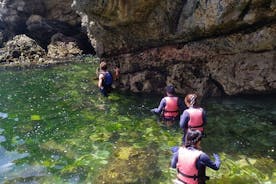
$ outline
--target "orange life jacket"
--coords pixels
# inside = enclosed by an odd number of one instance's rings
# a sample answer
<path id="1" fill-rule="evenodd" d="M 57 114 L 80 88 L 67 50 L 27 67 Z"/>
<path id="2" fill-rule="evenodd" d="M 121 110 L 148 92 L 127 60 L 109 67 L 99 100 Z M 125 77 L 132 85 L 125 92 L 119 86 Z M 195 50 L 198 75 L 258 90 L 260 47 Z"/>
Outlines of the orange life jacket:
<path id="1" fill-rule="evenodd" d="M 176 167 L 178 172 L 177 175 L 178 179 L 184 183 L 189 184 L 197 184 L 199 183 L 198 176 L 198 170 L 196 167 L 196 162 L 202 152 L 203 151 L 195 150 L 197 149 L 191 150 L 190 150 L 184 147 L 180 147 L 178 151 L 178 161 Z"/>
<path id="2" fill-rule="evenodd" d="M 177 117 L 179 113 L 178 110 L 179 112 L 178 103 L 178 97 L 171 97 L 167 96 L 169 97 L 165 97 L 166 105 L 164 108 L 163 112 L 163 116 L 166 118 L 173 118 Z"/>
<path id="3" fill-rule="evenodd" d="M 195 129 L 201 131 L 202 133 L 204 129 L 203 126 L 203 109 L 201 108 L 192 108 L 194 107 L 187 109 L 188 114 L 189 112 L 189 117 L 190 119 L 188 123 L 188 128 Z"/>

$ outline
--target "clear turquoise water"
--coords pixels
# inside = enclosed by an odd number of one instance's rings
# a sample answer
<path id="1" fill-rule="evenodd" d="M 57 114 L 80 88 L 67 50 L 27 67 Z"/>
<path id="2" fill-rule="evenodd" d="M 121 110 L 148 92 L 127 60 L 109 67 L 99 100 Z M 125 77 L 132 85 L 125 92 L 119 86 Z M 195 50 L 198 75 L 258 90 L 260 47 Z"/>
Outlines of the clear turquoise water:
<path id="1" fill-rule="evenodd" d="M 96 86 L 95 73 L 96 66 L 95 62 L 79 64 L 68 64 L 44 68 L 17 70 L 0 70 L 0 99 L 0 183 L 123 183 L 160 183 L 165 184 L 171 182 L 175 175 L 175 170 L 169 168 L 171 155 L 170 148 L 180 143 L 182 135 L 180 129 L 163 127 L 157 124 L 155 116 L 150 113 L 149 109 L 157 106 L 162 96 L 132 94 L 115 91 L 107 100 L 100 95 Z M 269 184 L 276 183 L 276 157 L 275 153 L 276 123 L 276 98 L 272 95 L 254 97 L 241 97 L 218 99 L 209 99 L 202 103 L 208 114 L 207 137 L 202 142 L 202 149 L 211 155 L 215 151 L 221 156 L 222 166 L 218 172 L 207 169 L 207 173 L 212 179 L 207 183 L 235 184 L 262 183 Z"/>

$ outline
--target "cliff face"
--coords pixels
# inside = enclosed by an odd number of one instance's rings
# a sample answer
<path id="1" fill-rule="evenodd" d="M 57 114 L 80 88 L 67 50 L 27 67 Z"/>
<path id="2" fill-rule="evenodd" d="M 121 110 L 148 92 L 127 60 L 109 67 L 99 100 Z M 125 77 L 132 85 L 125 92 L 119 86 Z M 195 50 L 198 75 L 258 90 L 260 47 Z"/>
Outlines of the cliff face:
<path id="1" fill-rule="evenodd" d="M 275 92 L 276 86 L 275 48 L 276 28 L 276 1 L 270 0 L 244 0 L 240 1 L 232 0 L 153 0 L 149 1 L 141 0 L 132 1 L 122 0 L 107 0 L 103 1 L 85 0 L 74 0 L 73 6 L 85 21 L 83 23 L 87 26 L 90 39 L 95 47 L 98 55 L 106 58 L 114 64 L 119 64 L 121 68 L 121 81 L 124 88 L 137 92 L 144 91 L 151 92 L 163 90 L 165 85 L 172 84 L 176 86 L 178 92 L 183 94 L 194 91 L 202 95 L 216 95 L 224 92 L 230 95 Z"/>
<path id="2" fill-rule="evenodd" d="M 230 95 L 247 94 L 274 93 L 276 88 L 276 52 L 276 0 L 270 0 L 165 0 L 19 0 L 0 0 L 0 43 L 2 44 L 19 34 L 25 34 L 34 40 L 47 51 L 47 56 L 56 58 L 83 53 L 93 52 L 91 44 L 95 47 L 97 55 L 105 58 L 113 65 L 119 65 L 121 69 L 121 87 L 135 92 L 161 92 L 167 84 L 174 84 L 178 93 L 196 92 L 203 96 L 210 96 L 225 93 Z M 6 57 L 2 57 L 0 63 L 11 59 L 8 51 Z M 14 54 L 18 58 L 19 54 Z"/>
<path id="3" fill-rule="evenodd" d="M 16 35 L 25 34 L 38 42 L 42 47 L 46 49 L 51 42 L 52 36 L 58 33 L 75 39 L 78 44 L 84 51 L 91 52 L 92 48 L 87 36 L 86 30 L 81 28 L 81 17 L 71 8 L 72 0 L 0 0 L 0 40 L 1 46 L 5 42 L 11 39 Z"/>

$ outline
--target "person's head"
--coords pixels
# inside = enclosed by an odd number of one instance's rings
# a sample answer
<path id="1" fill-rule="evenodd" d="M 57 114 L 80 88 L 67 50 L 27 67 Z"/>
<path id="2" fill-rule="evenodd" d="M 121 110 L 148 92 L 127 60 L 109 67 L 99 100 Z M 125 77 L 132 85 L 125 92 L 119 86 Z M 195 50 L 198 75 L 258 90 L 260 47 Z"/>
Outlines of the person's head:
<path id="1" fill-rule="evenodd" d="M 173 86 L 172 85 L 169 85 L 165 88 L 166 94 L 172 95 L 175 95 L 175 90 Z"/>
<path id="2" fill-rule="evenodd" d="M 107 70 L 107 65 L 105 61 L 102 61 L 100 64 L 100 69 L 103 70 Z"/>
<path id="3" fill-rule="evenodd" d="M 197 146 L 195 147 L 199 146 L 200 140 L 201 142 L 202 135 L 201 131 L 197 130 L 188 129 L 186 133 L 185 140 L 185 144 L 184 142 L 185 147 L 193 146 Z"/>
<path id="4" fill-rule="evenodd" d="M 190 94 L 186 95 L 185 99 L 185 103 L 187 107 L 191 107 L 192 106 L 197 105 L 197 95 L 195 94 Z"/>

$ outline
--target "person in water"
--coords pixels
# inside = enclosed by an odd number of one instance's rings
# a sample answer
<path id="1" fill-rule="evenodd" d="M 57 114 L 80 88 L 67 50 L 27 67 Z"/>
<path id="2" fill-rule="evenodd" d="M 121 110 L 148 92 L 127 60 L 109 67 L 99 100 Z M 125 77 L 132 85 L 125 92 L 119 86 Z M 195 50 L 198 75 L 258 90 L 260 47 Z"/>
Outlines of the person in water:
<path id="1" fill-rule="evenodd" d="M 185 143 L 180 147 L 174 151 L 171 161 L 171 167 L 177 169 L 177 179 L 174 180 L 174 184 L 205 184 L 205 181 L 209 179 L 206 175 L 206 167 L 211 168 L 218 171 L 221 163 L 219 155 L 214 153 L 213 155 L 215 159 L 214 163 L 208 155 L 201 150 L 200 146 L 202 135 L 201 131 L 188 129 L 185 138 Z"/>
<path id="2" fill-rule="evenodd" d="M 112 87 L 113 79 L 112 75 L 107 69 L 107 65 L 105 61 L 102 61 L 100 64 L 100 70 L 99 75 L 98 86 L 100 90 L 100 91 L 103 95 L 103 96 L 107 97 L 110 92 L 112 91 Z"/>
<path id="3" fill-rule="evenodd" d="M 205 110 L 197 105 L 197 95 L 195 94 L 188 94 L 185 98 L 185 103 L 188 108 L 189 109 L 184 110 L 181 116 L 180 115 L 180 120 L 179 124 L 181 129 L 182 127 L 184 135 L 183 136 L 182 141 L 184 141 L 185 135 L 188 129 L 195 129 L 201 131 L 202 134 L 204 134 L 204 126 L 207 123 L 206 114 Z"/>
<path id="4" fill-rule="evenodd" d="M 151 113 L 152 112 L 161 116 L 162 121 L 168 126 L 172 126 L 175 122 L 175 121 L 179 120 L 179 115 L 185 108 L 185 106 L 180 98 L 176 96 L 174 87 L 171 85 L 170 85 L 165 88 L 166 94 L 167 95 L 163 98 L 162 99 L 158 107 L 158 108 L 151 109 Z"/>
<path id="5" fill-rule="evenodd" d="M 113 78 L 114 76 L 113 80 L 114 78 L 113 83 L 113 88 L 117 88 L 120 87 L 120 69 L 118 65 L 115 65 L 113 72 Z"/>

